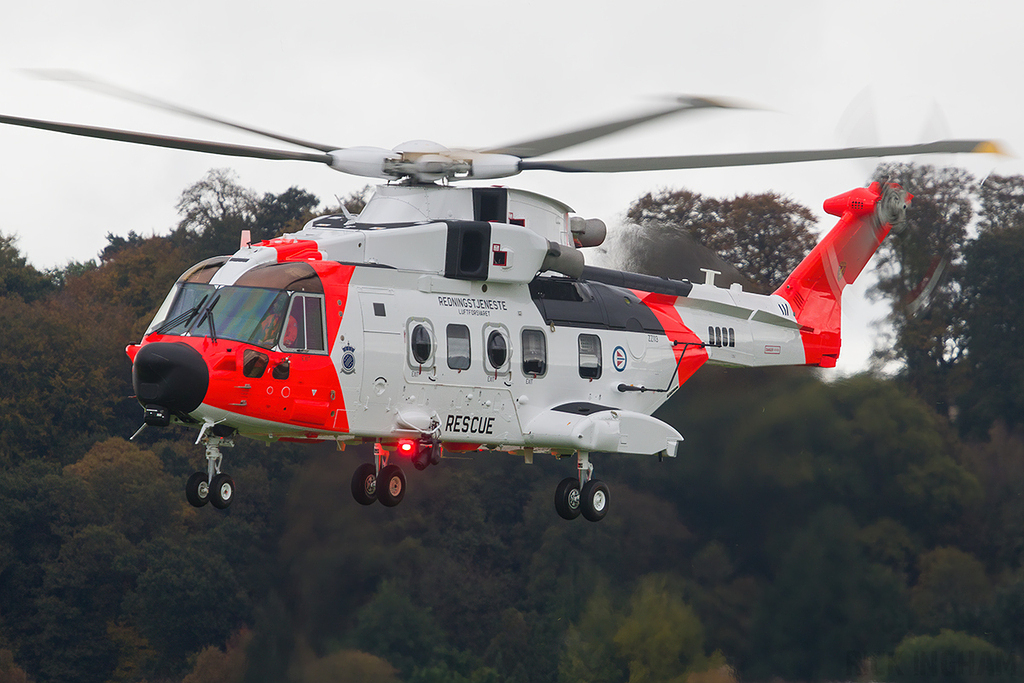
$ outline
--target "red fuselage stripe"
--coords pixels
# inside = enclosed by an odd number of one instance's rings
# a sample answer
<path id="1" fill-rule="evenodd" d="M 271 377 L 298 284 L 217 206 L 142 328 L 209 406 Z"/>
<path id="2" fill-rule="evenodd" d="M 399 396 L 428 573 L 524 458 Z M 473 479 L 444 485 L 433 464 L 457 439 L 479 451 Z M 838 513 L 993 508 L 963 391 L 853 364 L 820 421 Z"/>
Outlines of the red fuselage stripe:
<path id="1" fill-rule="evenodd" d="M 678 368 L 678 381 L 680 386 L 688 380 L 708 359 L 708 354 L 698 336 L 682 322 L 679 312 L 674 305 L 676 297 L 672 295 L 642 292 L 638 290 L 631 290 L 655 315 L 668 337 L 674 344 L 673 348 Z"/>

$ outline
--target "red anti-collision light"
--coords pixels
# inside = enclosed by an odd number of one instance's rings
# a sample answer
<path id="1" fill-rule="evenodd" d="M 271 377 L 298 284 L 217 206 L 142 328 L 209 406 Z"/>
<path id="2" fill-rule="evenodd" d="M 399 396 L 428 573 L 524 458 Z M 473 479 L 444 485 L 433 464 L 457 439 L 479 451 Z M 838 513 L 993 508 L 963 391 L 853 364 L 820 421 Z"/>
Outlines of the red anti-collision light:
<path id="1" fill-rule="evenodd" d="M 399 440 L 397 449 L 399 454 L 408 457 L 412 457 L 415 453 L 416 449 L 416 445 L 415 441 L 407 439 Z"/>

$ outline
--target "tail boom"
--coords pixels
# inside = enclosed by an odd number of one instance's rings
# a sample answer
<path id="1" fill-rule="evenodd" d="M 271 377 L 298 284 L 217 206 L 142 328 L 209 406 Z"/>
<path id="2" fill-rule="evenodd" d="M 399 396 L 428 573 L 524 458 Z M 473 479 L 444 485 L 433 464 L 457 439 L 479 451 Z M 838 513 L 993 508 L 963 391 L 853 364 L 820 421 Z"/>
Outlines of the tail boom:
<path id="1" fill-rule="evenodd" d="M 894 223 L 899 226 L 912 197 L 896 184 L 882 185 L 876 181 L 866 188 L 859 188 L 825 201 L 823 208 L 827 213 L 840 217 L 839 221 L 798 266 L 775 293 L 789 303 L 801 328 L 806 364 L 824 367 L 835 367 L 841 345 L 841 300 L 843 290 L 856 279 L 892 229 Z"/>

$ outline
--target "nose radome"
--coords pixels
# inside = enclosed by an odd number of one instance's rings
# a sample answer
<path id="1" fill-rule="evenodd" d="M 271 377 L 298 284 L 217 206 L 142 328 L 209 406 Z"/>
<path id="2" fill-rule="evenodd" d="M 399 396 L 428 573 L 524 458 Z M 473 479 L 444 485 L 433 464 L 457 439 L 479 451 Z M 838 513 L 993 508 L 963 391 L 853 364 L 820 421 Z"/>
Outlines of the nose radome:
<path id="1" fill-rule="evenodd" d="M 209 384 L 209 372 L 205 361 L 199 352 L 186 344 L 175 342 L 154 342 L 140 347 L 133 364 L 133 384 L 137 398 L 143 406 L 161 406 L 178 413 L 189 413 L 199 407 L 206 395 Z"/>

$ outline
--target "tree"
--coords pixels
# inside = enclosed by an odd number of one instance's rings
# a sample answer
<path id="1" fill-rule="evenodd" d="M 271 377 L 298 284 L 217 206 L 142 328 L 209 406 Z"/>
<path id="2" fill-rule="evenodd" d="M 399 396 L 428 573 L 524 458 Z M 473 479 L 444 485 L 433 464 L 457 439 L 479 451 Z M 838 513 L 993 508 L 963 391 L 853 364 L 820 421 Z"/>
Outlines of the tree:
<path id="1" fill-rule="evenodd" d="M 97 505 L 97 516 L 134 543 L 160 536 L 180 511 L 183 504 L 176 484 L 163 470 L 162 464 L 155 454 L 119 438 L 113 438 L 96 444 L 82 459 L 64 468 L 65 476 L 78 478 L 87 484 Z"/>
<path id="2" fill-rule="evenodd" d="M 942 629 L 973 631 L 979 628 L 981 617 L 992 598 L 992 587 L 985 573 L 984 566 L 974 557 L 956 548 L 940 547 L 922 555 L 919 560 L 920 572 L 918 580 L 911 593 L 911 605 L 922 629 L 934 633 Z"/>
<path id="3" fill-rule="evenodd" d="M 613 638 L 618 654 L 627 664 L 629 672 L 629 683 L 685 683 L 688 674 L 720 667 L 725 663 L 719 652 L 709 657 L 704 653 L 704 634 L 702 625 L 693 609 L 685 603 L 669 578 L 663 575 L 654 575 L 643 578 L 630 600 L 629 609 Z"/>
<path id="4" fill-rule="evenodd" d="M 216 646 L 210 646 L 202 650 L 197 657 L 193 671 L 183 679 L 181 683 L 242 683 L 246 670 L 246 650 L 252 639 L 251 633 L 247 630 L 243 629 L 232 635 L 223 649 Z"/>
<path id="5" fill-rule="evenodd" d="M 5 379 L 0 385 L 0 462 L 15 462 L 27 457 L 44 457 L 67 463 L 76 460 L 92 440 L 105 434 L 117 406 L 130 394 L 127 371 L 128 363 L 123 351 L 128 324 L 122 310 L 105 306 L 100 302 L 76 296 L 74 292 L 65 291 L 30 304 L 17 297 L 0 297 L 0 316 L 4 321 L 4 339 L 0 347 L 0 373 Z"/>
<path id="6" fill-rule="evenodd" d="M 338 681 L 346 681 L 352 683 L 399 683 L 400 679 L 396 675 L 395 669 L 382 659 L 364 652 L 349 650 L 343 650 L 310 661 L 301 667 L 301 678 L 297 679 L 307 683 L 334 683 Z"/>
<path id="7" fill-rule="evenodd" d="M 189 187 L 182 194 L 176 206 L 182 218 L 174 235 L 190 240 L 194 245 L 196 251 L 207 256 L 230 253 L 237 251 L 241 230 L 252 229 L 258 200 L 254 193 L 238 184 L 234 173 L 227 169 L 211 169 L 206 176 Z"/>
<path id="8" fill-rule="evenodd" d="M 565 683 L 617 683 L 625 678 L 626 664 L 617 652 L 614 640 L 624 616 L 614 609 L 606 584 L 601 583 L 588 600 L 579 620 L 568 629 L 559 667 L 559 680 Z"/>
<path id="9" fill-rule="evenodd" d="M 179 544 L 162 538 L 151 544 L 142 560 L 145 569 L 138 575 L 135 587 L 124 599 L 125 612 L 137 624 L 139 633 L 152 644 L 158 656 L 158 668 L 178 673 L 189 656 L 197 653 L 206 647 L 223 643 L 251 617 L 251 604 L 246 593 L 223 556 L 212 552 L 198 542 Z"/>
<path id="10" fill-rule="evenodd" d="M 884 241 L 876 257 L 879 278 L 873 292 L 891 304 L 892 342 L 876 353 L 882 360 L 898 362 L 900 378 L 941 414 L 946 415 L 955 395 L 955 368 L 963 353 L 963 295 L 958 279 L 968 227 L 973 215 L 973 198 L 976 188 L 974 177 L 962 169 L 898 163 L 883 163 L 876 169 L 873 179 L 897 182 L 914 195 L 905 231 Z"/>
<path id="11" fill-rule="evenodd" d="M 640 227 L 639 238 L 627 239 L 625 265 L 639 271 L 703 281 L 700 267 L 723 271 L 716 283 L 724 287 L 732 282 L 741 282 L 757 291 L 770 291 L 778 287 L 813 246 L 816 241 L 812 232 L 815 220 L 809 209 L 776 193 L 749 194 L 723 200 L 711 198 L 684 189 L 647 194 L 635 201 L 627 212 L 627 219 Z M 705 253 L 708 248 L 715 256 Z"/>
<path id="12" fill-rule="evenodd" d="M 239 247 L 242 230 L 249 230 L 251 243 L 277 237 L 286 229 L 297 229 L 300 221 L 308 220 L 319 203 L 318 199 L 309 192 L 293 187 L 278 195 L 267 193 L 260 198 L 251 190 L 239 185 L 233 172 L 226 169 L 211 169 L 205 177 L 185 190 L 180 197 L 177 208 L 182 218 L 173 236 L 176 240 L 190 245 L 194 262 L 214 255 L 234 253 Z"/>
<path id="13" fill-rule="evenodd" d="M 106 679 L 116 666 L 119 653 L 107 627 L 119 617 L 124 586 L 132 579 L 131 544 L 119 533 L 106 526 L 87 526 L 63 543 L 56 561 L 46 564 L 43 590 L 35 603 L 37 624 L 36 640 L 45 655 L 41 660 L 38 672 L 43 679 L 76 682 Z"/>
<path id="14" fill-rule="evenodd" d="M 907 619 L 906 598 L 901 581 L 890 571 L 867 562 L 856 540 L 857 528 L 851 515 L 841 508 L 826 508 L 812 517 L 803 531 L 797 535 L 780 564 L 773 583 L 766 591 L 756 610 L 751 635 L 753 660 L 750 674 L 756 677 L 778 676 L 790 680 L 851 680 L 859 671 L 850 669 L 868 655 L 888 652 L 906 631 Z"/>
<path id="15" fill-rule="evenodd" d="M 26 301 L 33 301 L 55 290 L 53 283 L 47 276 L 28 264 L 27 260 L 18 250 L 16 236 L 8 236 L 0 233 L 0 297 L 11 296 L 17 296 Z"/>
<path id="16" fill-rule="evenodd" d="M 771 560 L 760 554 L 763 548 L 790 542 L 790 534 L 825 505 L 842 504 L 865 526 L 887 517 L 932 541 L 981 499 L 982 490 L 976 478 L 955 460 L 954 441 L 930 408 L 891 382 L 865 375 L 825 384 L 806 372 L 714 370 L 700 377 L 683 399 L 666 407 L 662 417 L 686 433 L 688 458 L 672 465 L 681 469 L 676 494 L 689 514 L 686 519 L 705 524 L 694 532 L 737 546 L 744 553 L 735 562 L 752 563 L 768 573 Z"/>
<path id="17" fill-rule="evenodd" d="M 727 234 L 732 236 L 733 242 L 727 250 L 718 250 L 722 257 L 734 264 L 748 277 L 768 291 L 772 291 L 781 285 L 817 242 L 812 230 L 817 222 L 808 207 L 775 193 L 770 193 L 741 195 L 725 202 L 723 219 Z"/>
<path id="18" fill-rule="evenodd" d="M 0 649 L 0 683 L 28 683 L 27 673 L 14 662 L 13 653 L 7 649 Z"/>
<path id="19" fill-rule="evenodd" d="M 313 212 L 319 204 L 319 199 L 311 193 L 292 186 L 279 195 L 265 193 L 255 206 L 253 242 L 269 239 L 279 236 L 285 232 L 299 231 L 303 224 L 313 217 Z"/>
<path id="20" fill-rule="evenodd" d="M 438 636 L 438 629 L 428 610 L 414 604 L 395 582 L 385 580 L 371 600 L 358 613 L 352 635 L 353 641 L 358 649 L 380 657 L 396 668 L 404 679 L 408 679 L 419 665 L 433 660 L 436 649 L 443 645 Z"/>
<path id="21" fill-rule="evenodd" d="M 924 683 L 930 681 L 942 681 L 946 683 L 978 683 L 991 681 L 997 683 L 1020 680 L 1022 672 L 1019 661 L 982 639 L 960 632 L 944 630 L 939 635 L 908 636 L 896 647 L 892 656 L 880 660 L 877 673 L 881 679 L 898 683 Z"/>
<path id="22" fill-rule="evenodd" d="M 991 176 L 980 188 L 982 208 L 978 237 L 964 248 L 963 289 L 965 306 L 963 343 L 966 348 L 967 382 L 958 403 L 961 409 L 960 429 L 979 437 L 987 433 L 993 422 L 998 419 L 1011 428 L 1024 423 L 1024 360 L 1020 351 L 1024 344 L 1024 276 L 1020 265 L 1024 260 L 1024 209 L 1020 206 L 1024 188 L 1024 176 L 1005 177 Z"/>
<path id="23" fill-rule="evenodd" d="M 1018 656 L 1024 655 L 1024 581 L 1019 577 L 1010 583 L 997 589 L 994 594 L 992 607 L 985 622 L 985 633 L 990 635 L 992 642 L 1006 651 Z"/>

